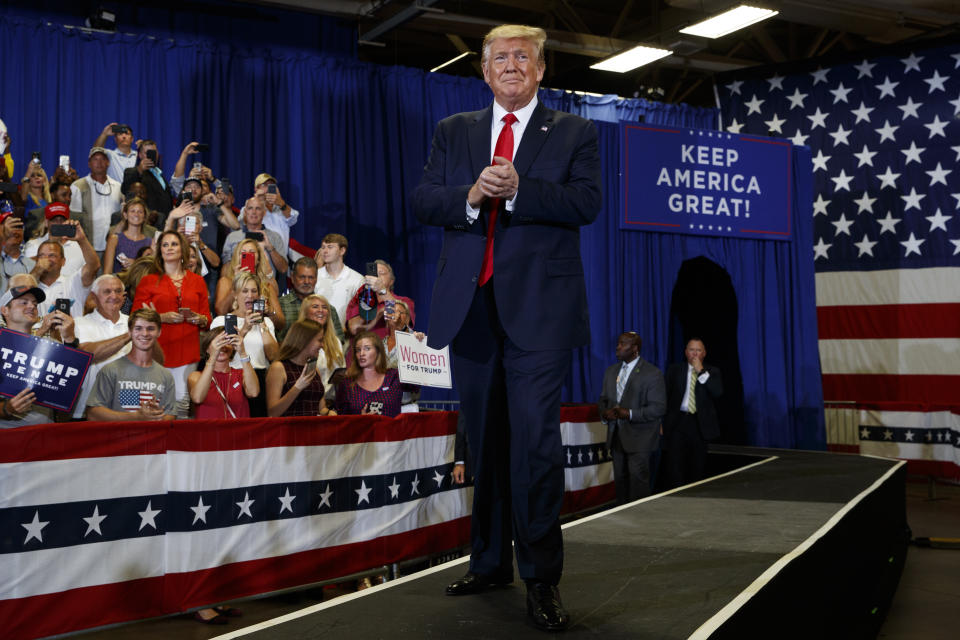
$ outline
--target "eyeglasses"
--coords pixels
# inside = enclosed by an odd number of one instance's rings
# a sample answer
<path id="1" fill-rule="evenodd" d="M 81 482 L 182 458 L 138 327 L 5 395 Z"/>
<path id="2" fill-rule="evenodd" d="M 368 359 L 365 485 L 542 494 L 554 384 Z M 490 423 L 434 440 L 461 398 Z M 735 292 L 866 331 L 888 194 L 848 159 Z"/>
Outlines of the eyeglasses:
<path id="1" fill-rule="evenodd" d="M 90 180 L 93 182 L 96 193 L 101 196 L 108 196 L 112 195 L 112 186 L 109 180 L 105 182 L 107 190 L 105 192 L 101 190 L 103 185 L 95 180 Z"/>

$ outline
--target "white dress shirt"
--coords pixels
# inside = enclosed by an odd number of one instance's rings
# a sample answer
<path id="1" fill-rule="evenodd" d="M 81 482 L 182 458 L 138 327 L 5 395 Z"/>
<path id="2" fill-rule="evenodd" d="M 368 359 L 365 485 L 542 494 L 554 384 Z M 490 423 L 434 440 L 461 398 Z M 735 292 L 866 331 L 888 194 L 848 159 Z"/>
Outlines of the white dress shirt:
<path id="1" fill-rule="evenodd" d="M 93 237 L 88 238 L 96 251 L 104 251 L 106 246 L 106 237 L 110 227 L 111 215 L 122 208 L 121 183 L 107 175 L 106 182 L 102 184 L 95 182 L 89 174 L 81 179 L 87 181 L 91 194 L 91 200 L 93 207 L 91 214 Z M 82 197 L 79 190 L 76 186 L 71 185 L 71 200 L 70 211 L 78 213 L 82 211 Z"/>
<path id="2" fill-rule="evenodd" d="M 317 282 L 314 293 L 324 296 L 337 313 L 342 325 L 346 328 L 345 314 L 348 304 L 359 288 L 365 281 L 364 277 L 358 272 L 344 265 L 339 275 L 335 278 L 331 276 L 324 265 L 318 269 Z"/>
<path id="3" fill-rule="evenodd" d="M 686 373 L 686 389 L 681 403 L 680 410 L 683 412 L 689 412 L 689 401 L 691 389 L 690 386 L 690 378 L 693 371 L 693 366 L 688 364 L 688 367 Z M 697 378 L 698 384 L 704 384 L 709 379 L 710 375 L 708 371 L 704 368 L 701 374 Z"/>
<path id="4" fill-rule="evenodd" d="M 529 122 L 538 103 L 538 99 L 535 95 L 529 103 L 519 110 L 512 112 L 518 120 L 512 124 L 514 146 L 513 147 L 512 158 L 516 158 L 516 153 L 526 127 Z M 496 144 L 502 129 L 506 124 L 501 121 L 508 112 L 495 101 L 492 108 L 493 112 L 491 126 L 490 149 L 491 163 L 496 148 Z M 468 202 L 466 206 L 467 220 L 471 224 L 479 217 L 480 207 L 472 208 Z M 512 212 L 517 194 L 505 203 L 505 209 Z"/>
<path id="5" fill-rule="evenodd" d="M 75 336 L 82 343 L 97 342 L 123 335 L 128 333 L 128 315 L 120 313 L 117 322 L 113 322 L 100 314 L 98 310 L 94 310 L 90 314 L 75 318 Z M 86 407 L 86 403 L 95 382 L 98 373 L 105 365 L 126 355 L 131 350 L 131 346 L 129 342 L 112 356 L 102 361 L 90 365 L 73 413 L 73 418 L 82 418 Z"/>

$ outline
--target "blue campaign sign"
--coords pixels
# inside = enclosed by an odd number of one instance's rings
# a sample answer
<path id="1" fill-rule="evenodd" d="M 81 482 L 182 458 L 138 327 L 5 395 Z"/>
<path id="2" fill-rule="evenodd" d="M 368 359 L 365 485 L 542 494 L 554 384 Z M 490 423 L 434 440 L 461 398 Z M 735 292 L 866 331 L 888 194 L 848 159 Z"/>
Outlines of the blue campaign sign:
<path id="1" fill-rule="evenodd" d="M 45 407 L 66 411 L 72 411 L 93 356 L 87 352 L 65 346 L 55 341 L 24 334 L 3 327 L 0 331 L 0 395 L 11 397 L 30 386 L 36 396 L 35 403 Z"/>
<path id="2" fill-rule="evenodd" d="M 716 236 L 789 240 L 791 232 L 791 180 L 792 162 L 791 143 L 785 140 L 715 131 L 671 128 L 662 126 L 621 124 L 622 169 L 621 194 L 624 208 L 619 228 Z"/>

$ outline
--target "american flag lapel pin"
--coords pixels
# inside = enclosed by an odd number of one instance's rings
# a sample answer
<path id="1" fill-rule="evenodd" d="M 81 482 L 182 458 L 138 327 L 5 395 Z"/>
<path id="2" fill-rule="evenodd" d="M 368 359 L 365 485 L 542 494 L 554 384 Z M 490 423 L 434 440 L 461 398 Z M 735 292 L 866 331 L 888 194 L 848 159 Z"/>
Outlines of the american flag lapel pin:
<path id="1" fill-rule="evenodd" d="M 542 125 L 540 130 L 543 132 L 547 132 L 548 130 L 548 126 L 544 125 Z"/>

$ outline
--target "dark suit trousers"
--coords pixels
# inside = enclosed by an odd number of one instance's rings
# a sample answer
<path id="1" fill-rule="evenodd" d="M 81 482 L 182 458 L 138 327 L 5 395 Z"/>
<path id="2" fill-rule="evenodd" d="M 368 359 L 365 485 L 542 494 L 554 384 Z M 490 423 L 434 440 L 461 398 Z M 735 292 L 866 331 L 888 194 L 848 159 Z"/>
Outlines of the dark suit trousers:
<path id="1" fill-rule="evenodd" d="M 613 461 L 616 498 L 618 504 L 623 504 L 651 495 L 650 451 L 628 452 L 624 450 L 619 434 L 619 427 L 617 427 L 612 440 L 611 453 Z"/>
<path id="2" fill-rule="evenodd" d="M 700 433 L 697 416 L 681 412 L 674 427 L 670 432 L 664 448 L 664 470 L 667 489 L 672 488 L 701 480 L 705 476 L 707 449 L 707 444 Z"/>
<path id="3" fill-rule="evenodd" d="M 570 366 L 570 350 L 522 351 L 506 336 L 498 317 L 493 292 L 496 276 L 485 287 L 477 289 L 465 321 L 451 345 L 452 362 L 474 466 L 474 498 L 471 527 L 471 572 L 489 576 L 512 576 L 511 538 L 515 544 L 520 579 L 558 583 L 562 572 L 563 549 L 559 519 L 564 487 L 564 462 L 560 429 L 560 393 Z"/>

